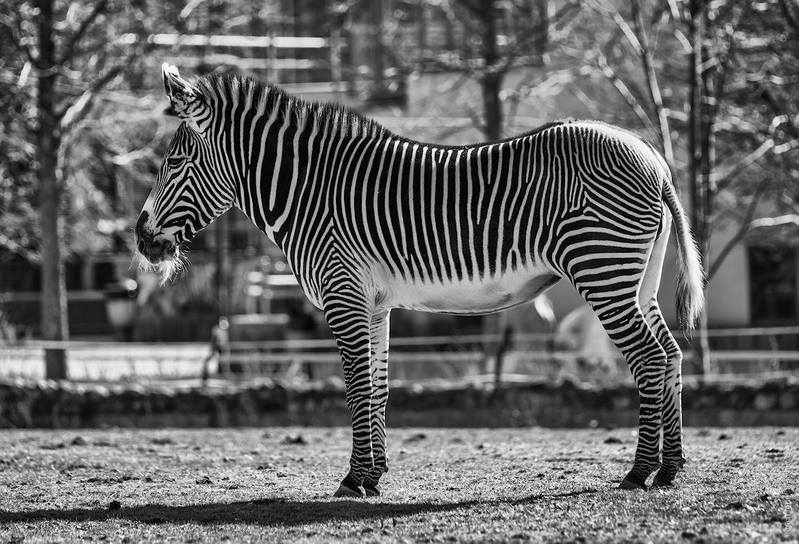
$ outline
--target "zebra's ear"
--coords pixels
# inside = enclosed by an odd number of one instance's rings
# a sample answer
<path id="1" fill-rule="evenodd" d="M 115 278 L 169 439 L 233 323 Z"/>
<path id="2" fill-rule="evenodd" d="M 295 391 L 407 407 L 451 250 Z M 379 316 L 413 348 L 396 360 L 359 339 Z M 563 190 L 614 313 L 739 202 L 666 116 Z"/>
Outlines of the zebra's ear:
<path id="1" fill-rule="evenodd" d="M 199 129 L 198 120 L 202 118 L 207 107 L 201 95 L 196 88 L 185 80 L 179 75 L 178 70 L 175 66 L 165 63 L 161 66 L 165 92 L 170 101 L 169 114 L 175 115 L 184 120 L 191 126 L 197 130 Z"/>

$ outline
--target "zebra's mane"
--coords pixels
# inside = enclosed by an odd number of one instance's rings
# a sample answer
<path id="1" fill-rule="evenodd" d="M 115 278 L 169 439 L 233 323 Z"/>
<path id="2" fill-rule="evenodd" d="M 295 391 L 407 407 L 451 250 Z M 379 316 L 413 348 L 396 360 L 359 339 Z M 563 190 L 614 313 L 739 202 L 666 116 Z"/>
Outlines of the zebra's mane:
<path id="1" fill-rule="evenodd" d="M 386 137 L 393 134 L 379 123 L 360 114 L 340 104 L 330 103 L 315 103 L 290 94 L 279 88 L 250 77 L 231 74 L 212 74 L 200 77 L 196 84 L 201 93 L 208 98 L 213 105 L 220 97 L 236 99 L 240 103 L 246 103 L 248 98 L 253 107 L 264 107 L 268 110 L 275 106 L 276 102 L 282 105 L 280 109 L 284 114 L 298 120 L 315 119 L 322 126 L 338 134 L 353 137 Z"/>
<path id="2" fill-rule="evenodd" d="M 343 105 L 335 103 L 318 103 L 306 100 L 286 92 L 277 86 L 265 83 L 249 76 L 229 73 L 225 74 L 212 74 L 200 77 L 197 82 L 198 89 L 213 104 L 219 103 L 220 98 L 234 99 L 240 103 L 246 103 L 248 98 L 254 107 L 263 108 L 269 111 L 277 102 L 282 105 L 280 111 L 301 123 L 311 119 L 316 121 L 330 133 L 353 138 L 367 137 L 385 139 L 389 138 L 414 144 L 428 145 L 443 149 L 467 149 L 506 142 L 540 133 L 550 128 L 578 121 L 574 119 L 564 119 L 548 122 L 526 132 L 495 141 L 486 141 L 466 144 L 452 145 L 419 141 L 396 134 L 376 121 L 358 113 Z M 602 124 L 597 121 L 579 121 Z"/>

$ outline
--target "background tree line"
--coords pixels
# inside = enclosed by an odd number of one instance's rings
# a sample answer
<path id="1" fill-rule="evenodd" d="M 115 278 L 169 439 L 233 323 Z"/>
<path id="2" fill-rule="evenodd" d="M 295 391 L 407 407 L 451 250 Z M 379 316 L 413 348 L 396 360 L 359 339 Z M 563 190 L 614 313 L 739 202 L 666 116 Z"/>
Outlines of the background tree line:
<path id="1" fill-rule="evenodd" d="M 408 78 L 430 69 L 460 74 L 480 89 L 461 108 L 488 141 L 510 135 L 507 127 L 521 107 L 544 103 L 556 93 L 571 93 L 592 117 L 631 128 L 657 146 L 669 163 L 684 196 L 710 283 L 734 245 L 752 234 L 765 219 L 779 217 L 790 222 L 799 212 L 796 182 L 799 136 L 796 88 L 799 75 L 799 4 L 794 0 L 743 2 L 684 0 L 613 2 L 609 0 L 465 0 L 368 2 L 364 0 L 322 1 L 333 25 L 345 27 L 366 12 L 380 31 L 372 34 L 382 67 L 401 70 Z M 126 233 L 139 202 L 123 204 L 132 184 L 152 182 L 165 133 L 159 93 L 138 93 L 136 66 L 156 53 L 147 37 L 158 32 L 179 32 L 204 10 L 224 15 L 208 23 L 208 33 L 226 32 L 224 22 L 265 7 L 250 0 L 189 0 L 156 5 L 155 1 L 86 0 L 1 0 L 0 5 L 0 217 L 0 244 L 5 251 L 42 264 L 42 338 L 59 341 L 67 338 L 64 256 L 129 238 Z M 458 37 L 443 45 L 427 43 L 422 29 L 409 39 L 406 22 L 433 10 Z M 66 370 L 62 351 L 48 351 L 48 374 L 57 378 Z M 734 234 L 719 247 L 710 246 L 713 232 L 732 225 Z M 707 337 L 699 334 L 698 353 L 707 361 Z M 135 38 L 120 42 L 122 34 Z"/>

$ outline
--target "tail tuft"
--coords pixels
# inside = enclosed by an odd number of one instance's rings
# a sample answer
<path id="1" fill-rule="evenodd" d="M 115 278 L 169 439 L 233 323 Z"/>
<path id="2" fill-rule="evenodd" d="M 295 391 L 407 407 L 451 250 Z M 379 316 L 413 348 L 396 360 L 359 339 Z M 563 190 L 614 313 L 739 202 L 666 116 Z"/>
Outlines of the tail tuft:
<path id="1" fill-rule="evenodd" d="M 671 213 L 679 251 L 679 274 L 677 280 L 677 310 L 681 328 L 686 335 L 690 334 L 703 310 L 705 299 L 704 293 L 705 277 L 701 262 L 700 254 L 692 235 L 682 207 L 677 197 L 671 180 L 665 180 L 663 188 L 663 199 Z"/>

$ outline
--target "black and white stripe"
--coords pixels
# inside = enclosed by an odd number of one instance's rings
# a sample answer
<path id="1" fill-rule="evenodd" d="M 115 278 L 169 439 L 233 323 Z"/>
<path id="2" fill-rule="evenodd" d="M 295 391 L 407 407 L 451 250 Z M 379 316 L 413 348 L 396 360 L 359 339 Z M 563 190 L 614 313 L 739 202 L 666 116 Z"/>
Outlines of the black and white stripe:
<path id="1" fill-rule="evenodd" d="M 337 106 L 310 104 L 252 80 L 211 76 L 185 88 L 182 80 L 172 85 L 173 106 L 177 88 L 199 103 L 179 130 L 165 160 L 158 184 L 145 205 L 153 232 L 185 222 L 174 238 L 183 242 L 231 204 L 238 207 L 281 248 L 309 299 L 324 312 L 341 352 L 354 433 L 350 470 L 338 494 L 379 494 L 378 480 L 386 469 L 385 432 L 389 312 L 395 307 L 469 314 L 489 313 L 528 301 L 561 278 L 570 282 L 594 309 L 612 339 L 625 356 L 641 393 L 640 438 L 633 467 L 621 486 L 640 488 L 661 460 L 660 434 L 663 430 L 662 465 L 655 482 L 668 485 L 682 462 L 680 407 L 680 352 L 657 306 L 656 297 L 667 237 L 673 220 L 684 266 L 679 299 L 685 324 L 691 324 L 702 306 L 702 270 L 669 171 L 655 150 L 626 131 L 596 122 L 558 121 L 517 137 L 494 143 L 455 147 L 421 143 L 397 136 L 377 124 Z M 172 158 L 187 157 L 180 167 Z"/>

